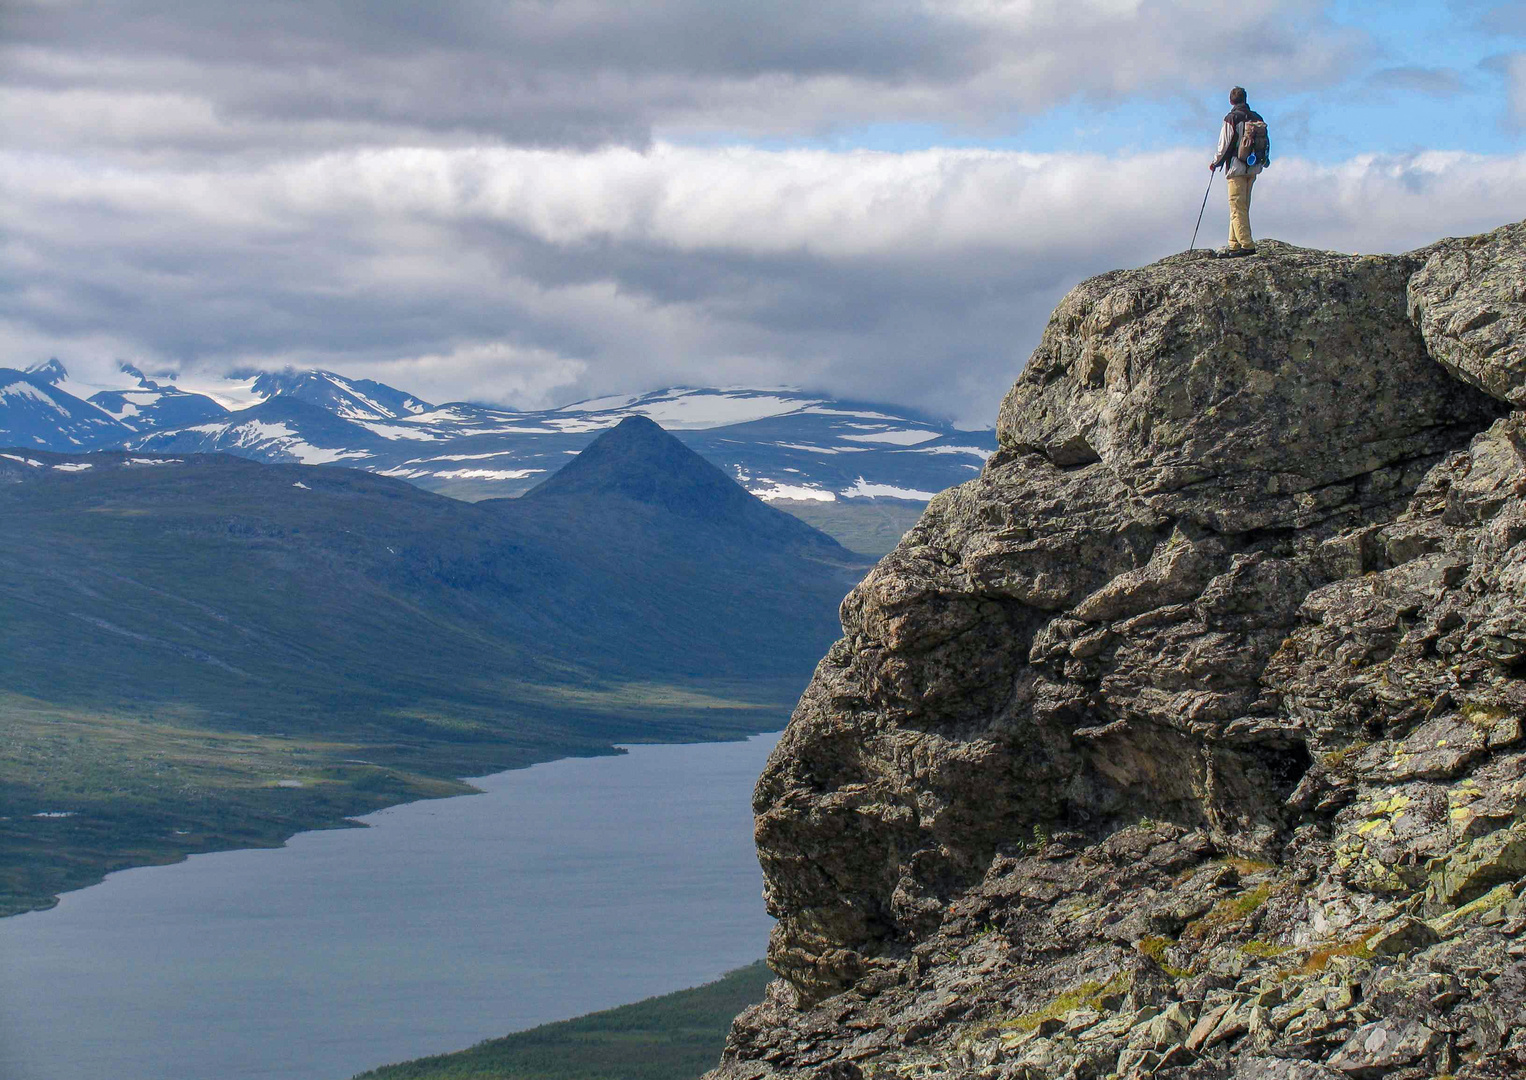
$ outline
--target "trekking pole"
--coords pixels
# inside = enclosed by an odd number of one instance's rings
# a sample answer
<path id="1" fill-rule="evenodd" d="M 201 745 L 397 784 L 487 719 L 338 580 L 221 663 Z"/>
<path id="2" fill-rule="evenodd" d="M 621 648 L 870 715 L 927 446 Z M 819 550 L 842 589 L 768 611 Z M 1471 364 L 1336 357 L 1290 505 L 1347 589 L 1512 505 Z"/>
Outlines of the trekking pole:
<path id="1" fill-rule="evenodd" d="M 1209 184 L 1205 191 L 1202 205 L 1197 223 L 1195 227 L 1191 243 L 1189 247 L 1189 252 L 1195 248 L 1195 240 L 1201 225 L 1202 218 L 1206 209 L 1206 201 L 1217 169 L 1211 171 Z"/>

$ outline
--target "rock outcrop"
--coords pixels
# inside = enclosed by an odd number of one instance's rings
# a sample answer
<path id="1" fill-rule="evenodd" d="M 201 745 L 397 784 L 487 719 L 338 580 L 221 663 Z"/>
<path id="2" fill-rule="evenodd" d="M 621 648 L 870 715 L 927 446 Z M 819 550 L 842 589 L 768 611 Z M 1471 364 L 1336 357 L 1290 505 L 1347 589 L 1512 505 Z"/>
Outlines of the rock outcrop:
<path id="1" fill-rule="evenodd" d="M 1423 269 L 1410 280 L 1409 309 L 1434 357 L 1456 376 L 1519 408 L 1526 403 L 1526 225 L 1525 221 L 1480 236 L 1442 242 L 1431 247 Z"/>
<path id="2" fill-rule="evenodd" d="M 842 604 L 843 636 L 824 658 L 756 788 L 756 834 L 775 926 L 768 959 L 780 977 L 765 1003 L 739 1018 L 717 1077 L 983 1076 L 1374 1077 L 1524 1075 L 1526 1048 L 1526 415 L 1510 411 L 1526 388 L 1525 226 L 1401 255 L 1353 257 L 1264 243 L 1258 258 L 1225 263 L 1184 255 L 1084 282 L 1063 301 L 1000 413 L 1000 448 L 978 479 L 939 496 L 905 539 Z"/>

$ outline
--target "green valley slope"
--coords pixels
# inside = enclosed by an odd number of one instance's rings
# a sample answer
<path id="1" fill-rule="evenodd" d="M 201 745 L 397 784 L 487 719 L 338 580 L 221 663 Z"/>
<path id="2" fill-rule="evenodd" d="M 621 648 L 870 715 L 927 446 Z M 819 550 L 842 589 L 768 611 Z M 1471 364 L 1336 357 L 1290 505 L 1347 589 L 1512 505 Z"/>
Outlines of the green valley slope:
<path id="1" fill-rule="evenodd" d="M 12 454 L 0 458 L 0 848 L 0 910 L 22 910 L 117 866 L 175 858 L 190 850 L 278 842 L 297 828 L 330 825 L 389 802 L 464 789 L 450 779 L 572 754 L 609 753 L 613 742 L 722 738 L 777 727 L 836 628 L 836 605 L 863 565 L 828 538 L 761 504 L 648 420 L 632 420 L 605 434 L 568 467 L 569 479 L 523 499 L 469 505 L 357 470 L 257 464 L 232 457 Z"/>
<path id="2" fill-rule="evenodd" d="M 384 1067 L 364 1074 L 355 1080 L 638 1080 L 692 1080 L 713 1066 L 721 1051 L 733 1017 L 742 1010 L 761 1001 L 772 974 L 761 961 L 732 972 L 712 983 L 486 1041 L 469 1049 Z"/>

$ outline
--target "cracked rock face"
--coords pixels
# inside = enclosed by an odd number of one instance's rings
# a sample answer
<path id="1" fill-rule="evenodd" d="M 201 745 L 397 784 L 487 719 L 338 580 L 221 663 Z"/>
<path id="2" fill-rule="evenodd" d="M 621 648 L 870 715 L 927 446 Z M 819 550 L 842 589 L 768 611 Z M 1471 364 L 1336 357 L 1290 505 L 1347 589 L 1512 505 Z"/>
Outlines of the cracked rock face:
<path id="1" fill-rule="evenodd" d="M 1477 237 L 1447 241 L 1434 245 L 1421 271 L 1411 279 L 1408 289 L 1409 310 L 1434 358 L 1457 377 L 1518 408 L 1526 403 L 1526 223 L 1514 224 Z"/>
<path id="2" fill-rule="evenodd" d="M 844 636 L 822 661 L 755 790 L 756 835 L 775 927 L 768 960 L 781 977 L 764 1005 L 738 1019 L 720 1077 L 888 1077 L 919 1068 L 976 1077 L 1313 1077 L 1506 1076 L 1526 1067 L 1526 1044 L 1508 1020 L 1526 1010 L 1526 965 L 1526 751 L 1526 421 L 1437 362 L 1409 312 L 1439 261 L 1465 250 L 1473 268 L 1507 259 L 1483 239 L 1448 242 L 1412 256 L 1348 257 L 1264 244 L 1257 259 L 1220 263 L 1183 257 L 1085 282 L 1065 299 L 1001 412 L 1000 449 L 977 480 L 947 492 L 842 605 Z M 1451 295 L 1490 299 L 1465 275 Z"/>
<path id="3" fill-rule="evenodd" d="M 1414 256 L 1341 256 L 1268 243 L 1264 256 L 1232 266 L 1181 254 L 1141 270 L 1115 271 L 1079 285 L 1059 304 L 1029 364 L 1001 406 L 998 429 L 1001 446 L 1039 450 L 1060 466 L 1101 459 L 1121 481 L 1161 511 L 1224 533 L 1307 523 L 1364 496 L 1356 489 L 1367 477 L 1457 445 L 1459 424 L 1477 431 L 1481 403 L 1433 361 L 1406 310 L 1406 285 L 1422 264 Z"/>

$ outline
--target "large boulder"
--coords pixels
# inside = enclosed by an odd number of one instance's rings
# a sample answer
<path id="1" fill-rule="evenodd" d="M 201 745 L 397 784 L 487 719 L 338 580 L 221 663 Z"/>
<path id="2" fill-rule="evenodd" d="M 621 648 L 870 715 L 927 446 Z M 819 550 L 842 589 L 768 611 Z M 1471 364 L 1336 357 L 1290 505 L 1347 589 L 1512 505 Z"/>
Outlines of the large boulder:
<path id="1" fill-rule="evenodd" d="M 775 928 L 769 959 L 808 999 L 832 992 L 899 958 L 937 924 L 949 899 L 981 874 L 1001 844 L 1059 830 L 1097 836 L 1143 814 L 1203 827 L 1227 850 L 1263 856 L 1284 829 L 1282 804 L 1309 762 L 1300 732 L 1283 723 L 1259 679 L 1313 589 L 1373 568 L 1373 552 L 1349 532 L 1393 519 L 1428 468 L 1493 418 L 1497 404 L 1436 366 L 1405 314 L 1404 288 L 1419 259 L 1346 257 L 1270 244 L 1257 259 L 1226 263 L 1182 257 L 1084 282 L 1065 299 L 1001 412 L 1001 448 L 978 479 L 934 498 L 922 520 L 842 604 L 844 637 L 820 664 L 756 790 L 757 836 Z"/>
<path id="2" fill-rule="evenodd" d="M 1479 236 L 1442 242 L 1430 248 L 1422 269 L 1409 281 L 1408 308 L 1434 358 L 1459 378 L 1518 408 L 1526 403 L 1526 221 Z"/>
<path id="3" fill-rule="evenodd" d="M 1302 524 L 1360 496 L 1359 479 L 1456 444 L 1459 428 L 1471 432 L 1487 423 L 1488 409 L 1477 395 L 1436 366 L 1406 311 L 1405 288 L 1420 262 L 1411 256 L 1348 256 L 1295 248 L 1269 240 L 1257 258 L 1224 263 L 1179 255 L 1141 270 L 1117 271 L 1082 283 L 1061 302 L 1029 363 L 1001 406 L 998 431 L 1002 447 L 1038 450 L 1062 467 L 1098 459 L 1156 508 L 1223 532 Z"/>

